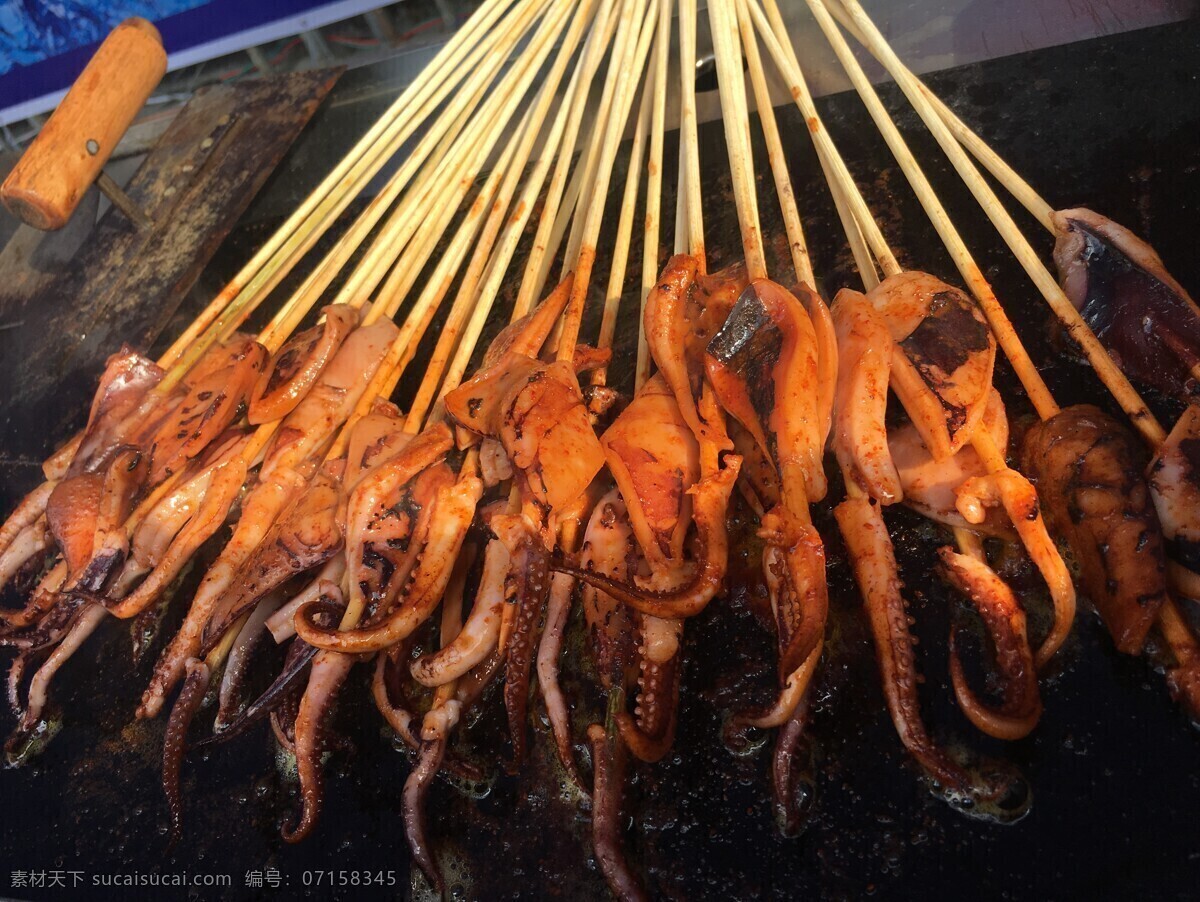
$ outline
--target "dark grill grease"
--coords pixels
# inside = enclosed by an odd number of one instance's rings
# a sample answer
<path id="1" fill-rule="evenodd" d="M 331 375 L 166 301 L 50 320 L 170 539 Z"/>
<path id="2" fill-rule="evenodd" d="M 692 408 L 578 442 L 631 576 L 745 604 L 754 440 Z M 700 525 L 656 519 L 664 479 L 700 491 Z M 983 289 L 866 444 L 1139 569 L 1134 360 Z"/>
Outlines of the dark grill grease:
<path id="1" fill-rule="evenodd" d="M 925 382 L 939 399 L 947 412 L 946 425 L 951 438 L 963 427 L 967 416 L 967 408 L 949 403 L 945 397 L 945 387 L 953 382 L 953 374 L 969 361 L 972 354 L 988 350 L 990 333 L 974 304 L 959 291 L 948 290 L 936 293 L 931 299 L 929 313 L 909 336 L 899 343 Z"/>

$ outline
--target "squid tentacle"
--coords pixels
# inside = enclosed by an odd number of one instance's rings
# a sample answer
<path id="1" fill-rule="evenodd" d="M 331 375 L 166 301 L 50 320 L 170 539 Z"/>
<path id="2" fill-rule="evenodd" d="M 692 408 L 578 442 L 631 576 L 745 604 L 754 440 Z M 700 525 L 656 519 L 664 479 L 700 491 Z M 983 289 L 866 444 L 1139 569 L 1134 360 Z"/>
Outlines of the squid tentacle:
<path id="1" fill-rule="evenodd" d="M 599 866 L 615 896 L 624 900 L 648 900 L 649 896 L 630 867 L 622 849 L 620 817 L 621 797 L 624 780 L 624 761 L 619 742 L 609 737 L 602 725 L 592 723 L 587 732 L 592 746 L 594 771 L 593 796 L 593 844 Z"/>
<path id="2" fill-rule="evenodd" d="M 613 598 L 644 614 L 664 619 L 684 619 L 700 613 L 721 587 L 728 565 L 728 538 L 724 521 L 726 506 L 740 470 L 741 458 L 736 455 L 726 455 L 724 467 L 692 486 L 688 492 L 694 496 L 693 518 L 700 541 L 698 554 L 690 577 L 676 588 L 668 590 L 652 590 L 607 577 L 578 565 L 577 561 L 557 556 L 550 561 L 551 569 L 574 577 L 608 594 Z"/>
<path id="3" fill-rule="evenodd" d="M 209 684 L 210 670 L 204 661 L 193 658 L 187 662 L 184 684 L 169 717 L 165 736 L 162 769 L 162 783 L 170 814 L 170 836 L 169 847 L 173 848 L 182 837 L 183 805 L 180 783 L 183 758 L 186 750 L 186 735 L 191 722 L 202 703 Z"/>
<path id="4" fill-rule="evenodd" d="M 338 694 L 355 661 L 354 657 L 322 651 L 312 662 L 308 685 L 300 703 L 300 708 L 295 724 L 295 753 L 300 784 L 302 805 L 299 817 L 289 817 L 282 826 L 281 833 L 283 839 L 290 844 L 298 843 L 307 837 L 315 827 L 323 801 L 323 777 L 321 771 L 321 757 L 324 746 L 327 720 L 331 713 Z"/>
<path id="5" fill-rule="evenodd" d="M 957 643 L 958 628 L 952 628 L 950 636 L 950 669 L 955 692 L 962 710 L 976 727 L 995 738 L 1011 740 L 1022 738 L 1030 733 L 1036 725 L 1042 711 L 1033 656 L 1026 634 L 1024 612 L 1010 589 L 985 563 L 967 555 L 958 554 L 949 548 L 943 548 L 938 551 L 948 580 L 971 599 L 988 629 L 994 647 L 997 673 L 1002 683 L 1003 702 L 999 708 L 990 707 L 974 693 L 967 680 Z"/>

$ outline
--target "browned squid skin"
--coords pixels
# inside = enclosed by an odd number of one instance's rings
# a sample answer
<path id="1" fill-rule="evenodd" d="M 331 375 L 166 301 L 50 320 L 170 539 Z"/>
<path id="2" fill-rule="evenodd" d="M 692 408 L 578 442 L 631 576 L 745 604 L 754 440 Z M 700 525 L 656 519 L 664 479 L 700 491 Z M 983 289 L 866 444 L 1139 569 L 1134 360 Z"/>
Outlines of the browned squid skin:
<path id="1" fill-rule="evenodd" d="M 551 547 L 555 539 L 548 519 L 576 502 L 605 463 L 604 451 L 596 435 L 572 365 L 563 360 L 548 364 L 541 364 L 508 390 L 500 404 L 502 416 L 498 435 L 517 473 L 523 499 L 533 501 L 542 510 L 542 531 L 546 546 Z"/>
<path id="2" fill-rule="evenodd" d="M 251 392 L 247 418 L 253 426 L 283 418 L 293 410 L 319 377 L 347 336 L 358 325 L 359 313 L 357 309 L 348 305 L 327 305 L 322 310 L 323 322 L 291 338 L 272 359 L 269 365 L 263 372 Z"/>
<path id="3" fill-rule="evenodd" d="M 1016 740 L 1028 735 L 1036 725 L 1042 712 L 1034 658 L 1028 642 L 1025 613 L 1009 586 L 983 562 L 944 546 L 939 550 L 944 578 L 970 599 L 982 619 L 992 642 L 996 672 L 1001 686 L 1002 704 L 994 709 L 977 697 L 969 685 L 959 653 L 956 628 L 952 628 L 950 638 L 950 668 L 956 695 L 963 711 L 976 727 L 997 739 Z"/>
<path id="4" fill-rule="evenodd" d="M 825 553 L 823 541 L 813 524 L 802 521 L 781 505 L 764 515 L 759 534 L 770 547 L 779 550 L 785 571 L 779 584 L 787 589 L 773 598 L 779 647 L 779 673 L 781 682 L 786 682 L 788 676 L 802 666 L 823 639 L 829 606 L 828 588 L 825 576 Z M 764 563 L 769 566 L 768 558 L 764 557 Z"/>
<path id="5" fill-rule="evenodd" d="M 73 579 L 69 579 L 64 588 L 69 591 L 77 588 L 90 593 L 100 593 L 115 570 L 123 564 L 129 548 L 125 524 L 148 473 L 148 460 L 142 451 L 133 446 L 124 446 L 118 450 L 104 475 L 92 551 L 86 567 Z"/>
<path id="6" fill-rule="evenodd" d="M 843 288 L 836 296 L 831 310 L 838 343 L 839 361 L 832 439 L 831 443 L 844 477 L 884 504 L 896 503 L 904 497 L 901 481 L 890 452 L 885 422 L 892 355 L 892 338 L 885 321 L 864 294 Z"/>
<path id="7" fill-rule="evenodd" d="M 915 664 L 914 646 L 891 541 L 877 503 L 862 497 L 846 499 L 834 509 L 834 513 L 847 548 L 868 616 L 875 643 L 885 696 L 892 719 L 902 743 L 917 762 L 946 789 L 965 792 L 971 783 L 968 775 L 933 742 L 922 721 L 917 689 L 920 678 Z"/>
<path id="8" fill-rule="evenodd" d="M 139 615 L 151 609 L 199 549 L 223 525 L 247 478 L 247 465 L 238 455 L 214 466 L 209 484 L 195 512 L 170 543 L 165 553 L 139 586 L 125 598 L 106 600 L 106 606 L 114 616 L 125 619 Z"/>
<path id="9" fill-rule="evenodd" d="M 1146 382 L 1165 392 L 1193 399 L 1199 389 L 1191 373 L 1200 361 L 1200 310 L 1184 288 L 1168 273 L 1160 257 L 1149 244 L 1112 220 L 1084 208 L 1057 211 L 1051 216 L 1058 234 L 1054 254 L 1063 289 L 1124 372 L 1132 379 Z"/>
<path id="10" fill-rule="evenodd" d="M 302 605 L 295 614 L 294 623 L 298 635 L 306 641 L 322 649 L 352 654 L 380 651 L 408 636 L 430 616 L 445 592 L 482 491 L 482 482 L 476 477 L 467 475 L 438 489 L 429 521 L 428 540 L 420 551 L 420 561 L 414 569 L 409 583 L 389 611 L 382 607 L 364 626 L 344 629 L 322 626 L 314 621 L 310 604 Z"/>
<path id="11" fill-rule="evenodd" d="M 174 847 L 182 836 L 183 814 L 183 804 L 180 785 L 180 778 L 183 758 L 187 748 L 187 734 L 189 726 L 202 703 L 209 684 L 210 674 L 208 666 L 202 660 L 192 659 L 187 662 L 185 681 L 168 720 L 164 743 L 162 771 L 162 783 L 170 814 L 170 846 Z"/>
<path id="12" fill-rule="evenodd" d="M 117 353 L 109 357 L 93 398 L 87 424 L 74 452 L 69 457 L 56 455 L 55 469 L 62 471 L 64 461 L 66 470 L 48 478 L 54 478 L 94 471 L 103 465 L 110 449 L 126 440 L 150 406 L 167 406 L 167 399 L 153 398 L 150 393 L 163 379 L 165 372 L 153 362 L 124 345 Z M 207 353 L 195 369 L 211 364 L 212 355 Z"/>
<path id="13" fill-rule="evenodd" d="M 621 835 L 622 830 L 621 807 L 626 767 L 624 751 L 619 740 L 610 737 L 600 724 L 591 724 L 588 729 L 588 738 L 591 744 L 594 773 L 593 790 L 592 837 L 597 861 L 611 891 L 619 900 L 646 900 L 650 898 L 638 877 L 633 872 L 625 856 Z"/>
<path id="14" fill-rule="evenodd" d="M 333 473 L 324 469 L 317 473 L 309 487 L 292 500 L 267 533 L 262 542 L 241 568 L 238 576 L 222 598 L 202 635 L 201 649 L 207 654 L 242 612 L 289 579 L 326 561 L 343 546 L 343 534 L 338 522 L 339 488 Z"/>
<path id="15" fill-rule="evenodd" d="M 91 557 L 104 478 L 99 472 L 70 477 L 58 484 L 49 496 L 46 506 L 46 517 L 49 529 L 67 565 L 67 580 L 74 580 L 81 574 Z"/>
<path id="16" fill-rule="evenodd" d="M 504 359 L 507 354 L 512 353 L 533 357 L 537 356 L 570 298 L 574 282 L 574 273 L 568 273 L 545 299 L 527 315 L 506 325 L 489 345 L 482 362 L 481 370 L 490 367 Z"/>
<path id="17" fill-rule="evenodd" d="M 1148 632 L 1168 596 L 1167 577 L 1162 530 L 1144 477 L 1141 447 L 1125 427 L 1098 408 L 1078 404 L 1031 428 L 1024 439 L 1021 455 L 1022 469 L 1035 483 L 1054 531 L 1068 542 L 1080 566 L 1085 590 L 1099 611 L 1119 651 L 1128 654 L 1140 654 Z"/>
<path id="18" fill-rule="evenodd" d="M 587 633 L 588 643 L 602 687 L 607 690 L 627 687 L 627 674 L 631 672 L 635 658 L 635 640 L 634 611 L 593 586 L 584 582 L 582 589 L 582 605 Z M 594 506 L 585 533 L 580 559 L 583 569 L 626 582 L 636 563 L 635 545 L 625 503 L 615 487 Z"/>
<path id="19" fill-rule="evenodd" d="M 139 411 L 160 402 L 150 393 L 165 375 L 157 365 L 124 346 L 119 352 L 109 357 L 92 402 L 87 425 L 78 436 L 49 458 L 44 467 L 46 480 L 22 499 L 0 529 L 0 571 L 6 575 L 0 582 L 0 587 L 26 563 L 25 559 L 13 560 L 14 544 L 20 535 L 36 527 L 46 514 L 48 504 L 57 491 L 60 518 L 65 497 L 72 489 L 59 490 L 64 481 L 70 482 L 76 477 L 103 474 L 120 446 L 127 442 L 139 419 Z M 38 551 L 37 543 L 25 543 L 27 548 Z"/>
<path id="20" fill-rule="evenodd" d="M 828 488 L 823 466 L 824 420 L 820 407 L 819 371 L 815 330 L 800 300 L 781 286 L 762 278 L 751 283 L 739 298 L 722 327 L 707 346 L 705 360 L 707 375 L 722 408 L 742 424 L 774 461 L 780 475 L 784 503 L 794 508 L 823 498 Z"/>
<path id="21" fill-rule="evenodd" d="M 712 274 L 700 274 L 698 258 L 680 254 L 670 259 L 647 298 L 643 318 L 643 326 L 647 344 L 663 378 L 670 387 L 683 417 L 698 440 L 713 442 L 724 451 L 730 449 L 721 429 L 708 423 L 698 409 L 695 400 L 704 372 L 704 350 L 727 318 L 737 299 L 748 283 L 746 268 L 739 263 Z"/>
<path id="22" fill-rule="evenodd" d="M 348 420 L 399 332 L 399 328 L 388 318 L 384 317 L 371 324 L 352 331 L 292 412 L 280 423 L 264 454 L 264 460 L 260 470 L 260 479 L 269 479 L 280 468 L 299 468 L 315 457 L 319 446 Z"/>
<path id="23" fill-rule="evenodd" d="M 1180 417 L 1164 442 L 1159 446 L 1147 471 L 1147 481 L 1162 528 L 1166 548 L 1169 555 L 1168 569 L 1170 584 L 1176 596 L 1200 602 L 1200 406 L 1192 404 Z"/>
<path id="24" fill-rule="evenodd" d="M 984 315 L 971 298 L 962 291 L 926 273 L 911 271 L 890 275 L 867 295 L 887 324 L 893 339 L 890 384 L 936 460 L 948 458 L 968 443 L 985 412 L 991 391 L 997 344 Z"/>
<path id="25" fill-rule="evenodd" d="M 187 461 L 199 454 L 232 423 L 267 364 L 269 356 L 265 348 L 255 340 L 226 344 L 228 355 L 226 365 L 194 381 L 189 379 L 189 393 L 182 403 L 155 433 L 148 446 L 152 451 L 153 464 L 149 476 L 150 485 L 155 485 L 185 465 Z"/>

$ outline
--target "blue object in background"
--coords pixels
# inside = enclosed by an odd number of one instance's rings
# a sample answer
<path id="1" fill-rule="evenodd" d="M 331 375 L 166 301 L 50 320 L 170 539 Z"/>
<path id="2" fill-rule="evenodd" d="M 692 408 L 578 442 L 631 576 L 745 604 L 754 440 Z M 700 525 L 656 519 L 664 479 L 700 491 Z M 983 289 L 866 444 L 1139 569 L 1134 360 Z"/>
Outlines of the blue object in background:
<path id="1" fill-rule="evenodd" d="M 17 66 L 28 66 L 82 46 L 99 43 L 117 24 L 129 17 L 138 16 L 154 21 L 202 5 L 210 0 L 0 0 L 0 75 L 7 73 Z"/>
<path id="2" fill-rule="evenodd" d="M 337 22 L 385 5 L 387 0 L 0 0 L 0 123 L 11 123 L 53 109 L 110 30 L 126 17 L 137 15 L 152 20 L 161 32 L 172 70 Z"/>

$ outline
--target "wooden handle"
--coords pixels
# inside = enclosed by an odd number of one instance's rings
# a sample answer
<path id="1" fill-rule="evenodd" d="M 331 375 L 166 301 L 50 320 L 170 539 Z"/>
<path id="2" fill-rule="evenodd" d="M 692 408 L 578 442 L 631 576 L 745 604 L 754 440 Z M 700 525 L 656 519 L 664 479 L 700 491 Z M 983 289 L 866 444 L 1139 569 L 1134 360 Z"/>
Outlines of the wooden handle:
<path id="1" fill-rule="evenodd" d="M 45 230 L 62 228 L 167 70 L 167 58 L 158 30 L 147 20 L 134 17 L 121 22 L 105 39 L 44 127 L 0 187 L 0 199 L 11 212 L 29 225 Z"/>

